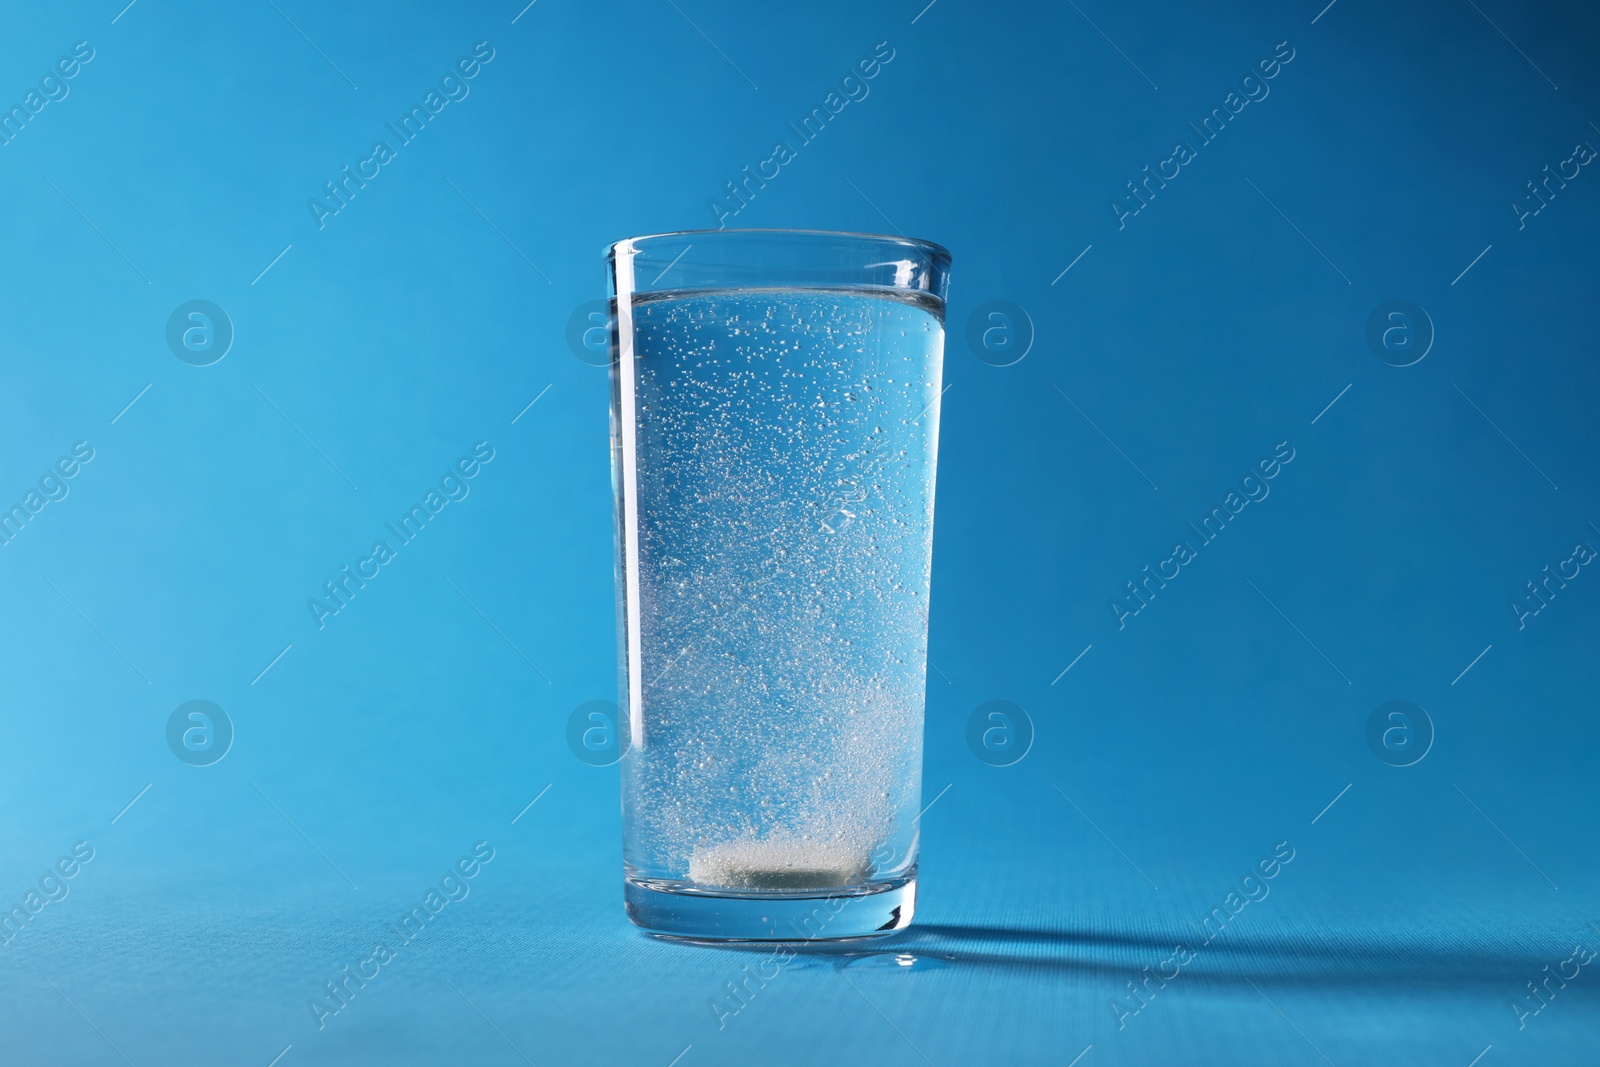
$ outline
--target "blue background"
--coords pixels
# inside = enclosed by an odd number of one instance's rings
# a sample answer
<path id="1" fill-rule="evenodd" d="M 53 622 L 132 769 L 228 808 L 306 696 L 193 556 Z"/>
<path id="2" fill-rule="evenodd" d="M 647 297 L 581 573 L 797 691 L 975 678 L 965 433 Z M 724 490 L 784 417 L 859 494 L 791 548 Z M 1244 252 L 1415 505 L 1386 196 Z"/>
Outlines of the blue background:
<path id="1" fill-rule="evenodd" d="M 12 107 L 80 40 L 95 56 L 0 152 L 8 237 L 0 251 L 0 497 L 8 508 L 80 440 L 95 456 L 0 552 L 0 895 L 9 908 L 79 840 L 95 855 L 0 951 L 0 1044 L 9 1063 L 628 1063 L 1427 1064 L 1592 1062 L 1600 1009 L 1599 963 L 1533 1014 L 1527 985 L 1599 938 L 1595 703 L 1600 582 L 1587 567 L 1521 628 L 1508 604 L 1582 540 L 1600 547 L 1595 288 L 1600 179 L 1589 165 L 1533 217 L 1507 209 L 1581 141 L 1600 146 L 1594 11 L 1573 3 L 984 5 L 961 1 L 762 8 L 716 0 L 432 6 L 111 2 L 14 7 L 0 36 L 0 101 Z M 710 202 L 885 40 L 895 58 L 730 224 L 905 232 L 953 250 L 932 615 L 922 879 L 917 925 L 894 941 L 803 954 L 731 1013 L 709 1007 L 758 955 L 651 941 L 621 914 L 616 768 L 587 766 L 565 742 L 572 709 L 616 692 L 605 374 L 568 347 L 568 317 L 604 291 L 602 247 L 621 236 L 715 225 Z M 480 840 L 496 851 L 457 901 L 319 1029 L 308 1004 Z M 305 604 L 482 440 L 495 458 L 321 630 Z M 482 40 L 494 59 L 322 229 L 307 205 Z M 1109 603 L 1285 440 L 1296 458 L 1122 629 Z M 1286 40 L 1294 60 L 1138 214 L 1120 220 L 1109 204 Z M 1296 858 L 1137 1015 L 1127 991 L 1283 841 Z M 1426 708 L 1437 737 L 1423 760 L 1395 768 L 1367 746 L 1368 716 L 1392 698 Z M 1024 760 L 994 768 L 966 746 L 968 716 L 994 698 L 1024 707 L 1036 736 Z M 224 307 L 236 336 L 221 362 L 197 368 L 168 349 L 167 318 L 193 298 Z M 1420 363 L 1391 367 L 1366 342 L 1368 316 L 1395 298 L 1422 306 L 1437 337 Z M 168 716 L 197 698 L 223 707 L 236 734 L 221 762 L 191 767 L 167 747 Z M 990 299 L 1025 308 L 1033 344 L 1020 363 L 996 368 L 966 345 L 968 318 Z"/>

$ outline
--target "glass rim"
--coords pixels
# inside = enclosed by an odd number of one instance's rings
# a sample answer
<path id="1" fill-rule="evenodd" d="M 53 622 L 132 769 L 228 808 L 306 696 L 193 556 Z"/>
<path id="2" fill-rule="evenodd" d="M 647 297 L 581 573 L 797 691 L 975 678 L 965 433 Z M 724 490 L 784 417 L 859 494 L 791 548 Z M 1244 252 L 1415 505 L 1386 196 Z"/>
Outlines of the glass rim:
<path id="1" fill-rule="evenodd" d="M 667 231 L 623 238 L 607 245 L 607 255 L 615 255 L 620 247 L 627 245 L 637 247 L 640 242 L 681 237 L 710 237 L 722 235 L 763 235 L 843 238 L 868 242 L 887 242 L 917 249 L 930 256 L 943 267 L 948 268 L 953 258 L 951 253 L 945 246 L 929 240 L 904 236 L 854 231 L 770 227 L 730 228 Z"/>

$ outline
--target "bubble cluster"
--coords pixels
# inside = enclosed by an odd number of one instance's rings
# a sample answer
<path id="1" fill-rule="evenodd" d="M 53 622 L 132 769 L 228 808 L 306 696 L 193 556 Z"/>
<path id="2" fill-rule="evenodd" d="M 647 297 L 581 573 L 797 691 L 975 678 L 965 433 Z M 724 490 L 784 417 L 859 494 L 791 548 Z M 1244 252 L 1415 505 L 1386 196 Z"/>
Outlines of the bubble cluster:
<path id="1" fill-rule="evenodd" d="M 875 295 L 812 290 L 667 294 L 635 305 L 639 580 L 644 735 L 623 760 L 627 863 L 638 875 L 744 889 L 827 888 L 902 873 L 912 862 L 920 776 L 933 497 L 943 330 L 936 308 Z"/>

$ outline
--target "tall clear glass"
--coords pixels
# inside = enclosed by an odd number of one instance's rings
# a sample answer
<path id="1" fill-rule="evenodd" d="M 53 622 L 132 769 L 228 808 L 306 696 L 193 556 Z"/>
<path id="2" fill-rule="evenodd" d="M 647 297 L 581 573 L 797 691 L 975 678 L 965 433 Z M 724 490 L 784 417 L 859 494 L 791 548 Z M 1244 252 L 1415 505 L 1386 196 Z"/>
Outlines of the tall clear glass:
<path id="1" fill-rule="evenodd" d="M 690 938 L 778 940 L 859 937 L 901 929 L 912 920 L 915 903 L 933 512 L 949 253 L 935 244 L 903 238 L 813 231 L 725 230 L 666 234 L 619 241 L 610 253 L 613 306 L 612 427 L 617 553 L 625 900 L 630 919 L 653 932 Z"/>

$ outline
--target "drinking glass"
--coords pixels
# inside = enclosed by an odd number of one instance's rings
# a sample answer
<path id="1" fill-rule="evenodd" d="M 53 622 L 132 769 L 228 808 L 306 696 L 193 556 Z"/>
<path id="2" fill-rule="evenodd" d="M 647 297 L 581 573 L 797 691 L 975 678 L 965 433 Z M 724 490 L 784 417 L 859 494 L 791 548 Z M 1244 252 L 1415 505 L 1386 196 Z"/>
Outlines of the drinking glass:
<path id="1" fill-rule="evenodd" d="M 915 906 L 933 512 L 949 253 L 937 244 L 907 238 L 813 231 L 721 230 L 664 234 L 621 241 L 612 246 L 612 467 L 616 506 L 622 797 L 626 911 L 634 923 L 659 934 L 708 939 L 801 940 L 861 937 L 904 928 Z"/>

